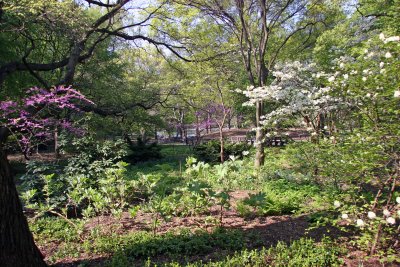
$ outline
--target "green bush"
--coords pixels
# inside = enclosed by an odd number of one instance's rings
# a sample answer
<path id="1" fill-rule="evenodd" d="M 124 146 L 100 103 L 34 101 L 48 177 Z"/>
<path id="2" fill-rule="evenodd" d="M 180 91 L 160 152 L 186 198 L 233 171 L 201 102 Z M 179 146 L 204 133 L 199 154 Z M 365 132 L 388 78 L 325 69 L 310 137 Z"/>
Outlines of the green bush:
<path id="1" fill-rule="evenodd" d="M 160 159 L 162 158 L 161 149 L 161 148 L 157 143 L 153 143 L 147 144 L 148 143 L 140 138 L 137 138 L 137 140 L 136 144 L 131 141 L 128 141 L 128 144 L 130 151 L 126 157 L 125 156 L 125 161 L 126 161 L 130 163 L 145 162 L 144 161 Z"/>
<path id="2" fill-rule="evenodd" d="M 205 143 L 195 146 L 193 149 L 194 156 L 200 160 L 211 163 L 216 163 L 220 162 L 220 140 L 212 140 Z M 226 142 L 224 146 L 224 158 L 228 160 L 230 155 L 234 156 L 238 158 L 242 158 L 244 151 L 248 151 L 251 149 L 251 145 L 244 143 L 232 143 Z"/>
<path id="3" fill-rule="evenodd" d="M 55 214 L 61 214 L 65 217 L 77 217 L 81 215 L 85 217 L 91 217 L 95 215 L 108 214 L 119 214 L 126 208 L 131 201 L 135 192 L 133 189 L 135 182 L 125 180 L 126 163 L 121 162 L 105 169 L 103 173 L 100 173 L 93 179 L 80 175 L 72 176 L 51 174 L 38 176 L 39 183 L 25 183 L 21 185 L 22 190 L 21 196 L 24 201 L 26 206 L 35 210 L 40 216 L 48 213 Z"/>
<path id="4" fill-rule="evenodd" d="M 113 165 L 122 160 L 127 153 L 126 146 L 123 140 L 111 141 L 110 140 L 102 141 L 97 140 L 92 136 L 86 136 L 82 138 L 75 138 L 70 145 L 66 145 L 69 153 L 75 154 L 68 159 L 68 163 L 64 170 L 67 175 L 74 176 L 81 174 L 87 177 L 95 177 L 99 174 L 104 172 L 106 168 L 112 167 Z"/>

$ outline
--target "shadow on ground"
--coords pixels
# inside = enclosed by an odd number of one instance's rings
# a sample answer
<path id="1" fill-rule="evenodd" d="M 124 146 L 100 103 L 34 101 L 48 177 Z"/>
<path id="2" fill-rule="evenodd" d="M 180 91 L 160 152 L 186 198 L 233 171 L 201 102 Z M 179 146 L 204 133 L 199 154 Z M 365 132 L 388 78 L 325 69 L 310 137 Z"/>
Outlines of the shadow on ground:
<path id="1" fill-rule="evenodd" d="M 130 266 L 142 266 L 143 262 L 150 258 L 155 262 L 161 263 L 163 262 L 176 261 L 182 263 L 202 260 L 204 262 L 224 260 L 226 257 L 231 256 L 236 252 L 246 249 L 256 249 L 264 247 L 268 248 L 275 245 L 280 241 L 284 242 L 288 244 L 303 237 L 308 237 L 318 242 L 325 236 L 329 236 L 335 240 L 346 235 L 337 229 L 332 227 L 322 227 L 307 231 L 310 225 L 306 216 L 295 217 L 287 216 L 281 216 L 261 217 L 240 225 L 233 223 L 236 219 L 229 215 L 224 218 L 224 227 L 213 232 L 199 231 L 194 233 L 187 231 L 181 234 L 172 234 L 171 232 L 145 240 L 128 242 L 124 248 L 123 253 L 133 262 L 138 265 L 127 265 Z M 92 259 L 85 259 L 77 261 L 64 261 L 54 265 L 59 267 L 70 266 L 102 266 L 108 259 L 105 257 L 99 257 Z"/>

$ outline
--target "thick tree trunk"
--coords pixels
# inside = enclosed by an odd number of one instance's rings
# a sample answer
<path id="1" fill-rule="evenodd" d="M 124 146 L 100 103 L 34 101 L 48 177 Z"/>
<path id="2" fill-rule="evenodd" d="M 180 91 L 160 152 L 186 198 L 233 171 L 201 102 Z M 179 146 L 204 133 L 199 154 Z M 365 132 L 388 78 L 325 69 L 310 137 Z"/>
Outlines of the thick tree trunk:
<path id="1" fill-rule="evenodd" d="M 15 184 L 14 183 L 10 165 L 8 161 L 6 152 L 3 147 L 4 142 L 1 142 L 1 139 L 6 140 L 0 136 L 0 265 L 3 267 L 27 267 L 46 266 L 41 253 L 35 244 L 31 233 L 28 226 L 27 220 L 23 213 L 22 205 L 19 199 Z"/>

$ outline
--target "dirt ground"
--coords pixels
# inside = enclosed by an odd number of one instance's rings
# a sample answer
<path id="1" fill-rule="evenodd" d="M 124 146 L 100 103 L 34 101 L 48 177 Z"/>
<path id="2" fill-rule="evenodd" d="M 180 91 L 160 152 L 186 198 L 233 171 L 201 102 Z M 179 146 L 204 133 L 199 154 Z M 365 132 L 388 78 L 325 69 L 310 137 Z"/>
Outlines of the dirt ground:
<path id="1" fill-rule="evenodd" d="M 276 245 L 280 240 L 289 243 L 302 237 L 310 237 L 318 241 L 325 235 L 338 239 L 345 243 L 347 238 L 343 233 L 333 228 L 322 227 L 308 231 L 310 224 L 305 215 L 301 216 L 268 216 L 245 219 L 239 216 L 233 208 L 224 212 L 223 219 L 223 227 L 229 229 L 238 229 L 248 233 L 256 234 L 262 241 L 262 246 L 268 247 Z M 103 233 L 115 233 L 126 234 L 130 232 L 150 229 L 152 218 L 150 214 L 139 212 L 134 219 L 126 211 L 119 220 L 110 216 L 101 216 L 91 219 L 85 226 L 85 233 L 89 232 L 92 227 L 99 227 Z M 158 228 L 157 233 L 160 234 L 173 230 L 177 232 L 181 228 L 190 229 L 194 231 L 200 229 L 211 232 L 216 224 L 207 224 L 208 215 L 202 216 L 194 216 L 182 218 L 176 217 L 167 222 L 163 222 Z M 368 258 L 364 252 L 350 249 L 348 254 L 344 259 L 346 267 L 361 266 L 365 267 L 386 266 L 400 266 L 399 264 L 381 264 L 377 258 Z M 54 266 L 63 267 L 79 266 L 82 261 L 86 261 L 85 266 L 100 266 L 111 255 L 81 255 L 81 257 L 70 259 L 66 258 L 57 262 Z M 240 199 L 246 198 L 251 191 L 244 191 L 239 191 L 231 192 L 232 207 Z M 57 244 L 53 243 L 40 248 L 45 256 L 49 256 L 55 252 L 57 248 Z M 218 221 L 220 214 L 218 207 L 211 208 L 211 215 Z M 208 260 L 213 258 L 212 254 L 202 258 Z"/>

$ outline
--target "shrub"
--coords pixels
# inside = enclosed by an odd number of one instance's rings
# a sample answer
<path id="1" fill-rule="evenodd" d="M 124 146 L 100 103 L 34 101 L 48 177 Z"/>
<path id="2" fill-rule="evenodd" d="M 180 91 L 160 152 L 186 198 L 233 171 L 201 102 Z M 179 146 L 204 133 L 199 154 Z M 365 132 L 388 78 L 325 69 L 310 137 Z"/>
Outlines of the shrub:
<path id="1" fill-rule="evenodd" d="M 211 163 L 216 163 L 220 162 L 220 141 L 216 140 L 214 140 L 198 145 L 194 147 L 194 156 L 200 160 Z M 251 145 L 244 143 L 232 143 L 226 142 L 224 148 L 224 158 L 227 159 L 232 155 L 238 158 L 242 158 L 244 151 L 250 151 Z"/>
<path id="2" fill-rule="evenodd" d="M 145 161 L 157 159 L 162 159 L 161 148 L 157 143 L 153 143 L 147 144 L 147 140 L 143 140 L 139 137 L 137 140 L 136 144 L 134 143 L 129 139 L 128 144 L 130 150 L 129 154 L 125 157 L 125 161 L 132 163 L 142 162 Z"/>
<path id="3" fill-rule="evenodd" d="M 104 169 L 111 167 L 118 162 L 122 160 L 127 153 L 126 146 L 123 140 L 111 141 L 110 140 L 102 141 L 97 140 L 92 136 L 86 136 L 82 138 L 77 138 L 73 140 L 70 146 L 68 146 L 70 152 L 75 155 L 68 159 L 68 163 L 64 170 L 66 174 L 75 176 L 80 174 L 89 177 L 94 177 L 106 170 Z"/>

